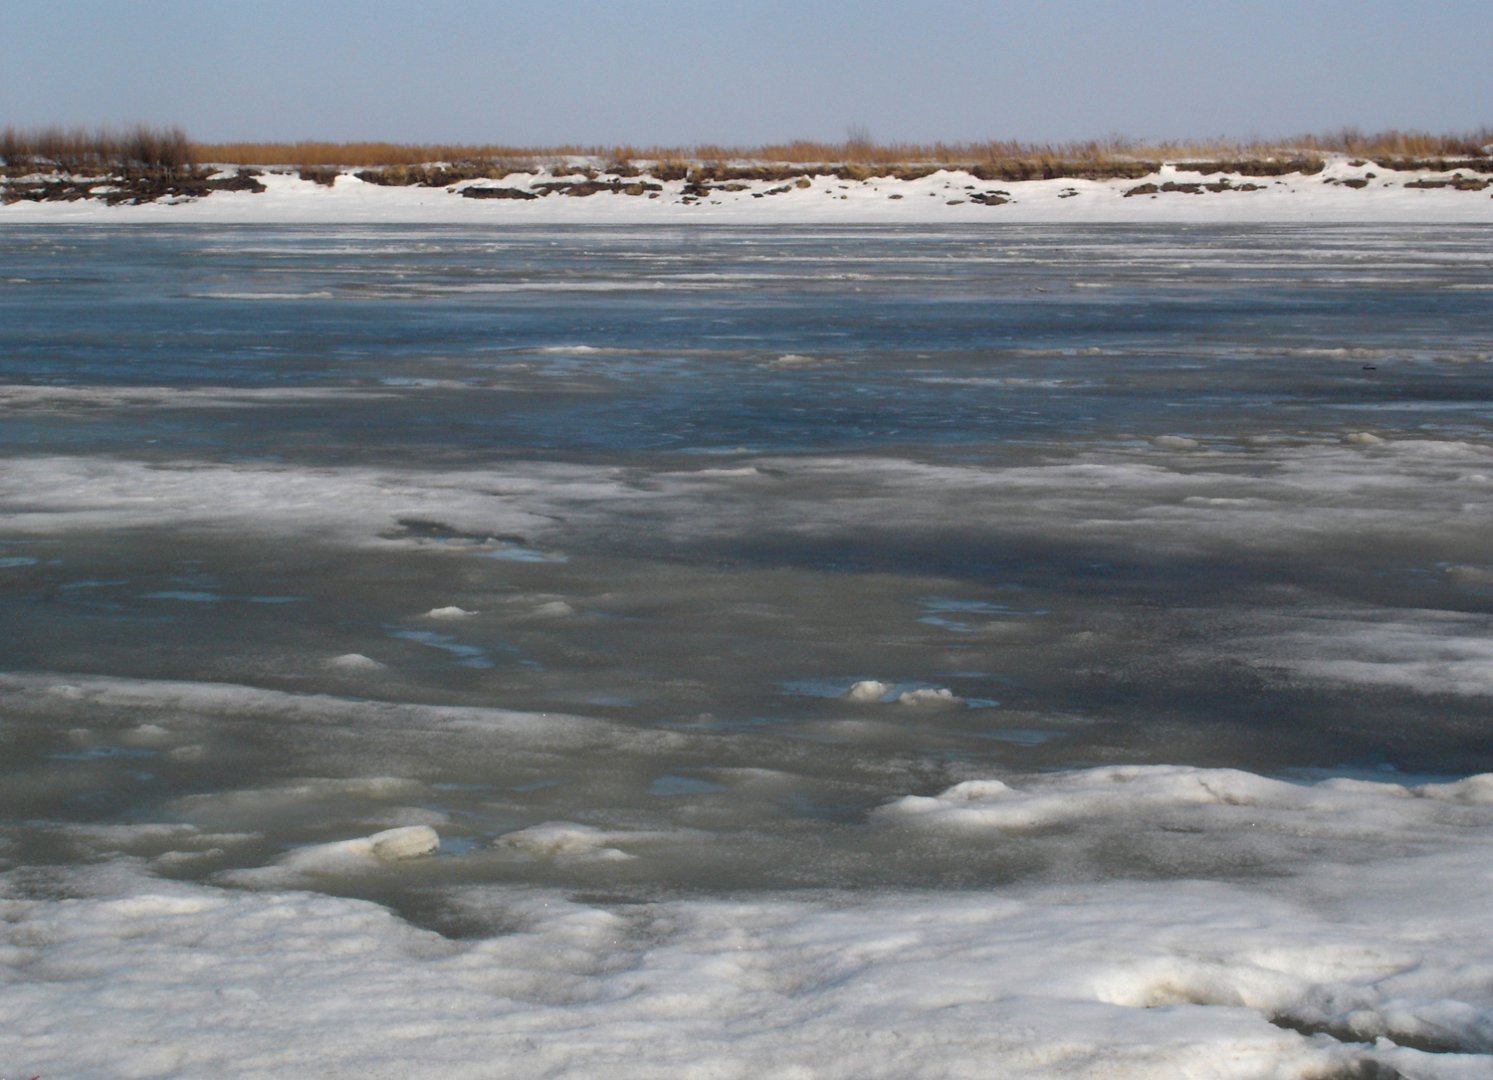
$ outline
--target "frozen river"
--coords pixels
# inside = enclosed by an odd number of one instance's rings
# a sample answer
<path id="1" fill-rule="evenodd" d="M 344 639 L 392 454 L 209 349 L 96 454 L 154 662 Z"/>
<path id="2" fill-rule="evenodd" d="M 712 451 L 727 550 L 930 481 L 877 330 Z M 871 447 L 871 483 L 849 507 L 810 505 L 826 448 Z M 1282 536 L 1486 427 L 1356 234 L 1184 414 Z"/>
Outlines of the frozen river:
<path id="1" fill-rule="evenodd" d="M 1481 226 L 419 227 L 200 227 L 12 227 L 0 237 L 0 1074 L 25 1076 L 1480 1077 L 1493 1065 L 1493 959 L 1485 909 L 1493 861 L 1493 229 Z"/>

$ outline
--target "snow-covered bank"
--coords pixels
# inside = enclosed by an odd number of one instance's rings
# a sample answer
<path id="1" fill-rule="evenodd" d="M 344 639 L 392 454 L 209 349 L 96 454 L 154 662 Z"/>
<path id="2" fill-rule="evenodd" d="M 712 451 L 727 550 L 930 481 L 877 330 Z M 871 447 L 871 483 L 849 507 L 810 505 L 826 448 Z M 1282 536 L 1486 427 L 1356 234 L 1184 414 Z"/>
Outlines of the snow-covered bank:
<path id="1" fill-rule="evenodd" d="M 598 172 L 518 173 L 496 180 L 467 180 L 444 187 L 369 184 L 347 169 L 330 185 L 303 178 L 294 169 L 268 170 L 256 178 L 263 191 L 217 191 L 209 196 L 110 206 L 101 198 L 19 201 L 0 207 L 0 223 L 129 223 L 166 221 L 232 223 L 565 223 L 730 222 L 734 223 L 1151 222 L 1493 222 L 1493 190 L 1482 170 L 1398 171 L 1367 162 L 1336 158 L 1320 172 L 1266 176 L 1170 164 L 1143 178 L 987 181 L 963 171 L 941 170 L 916 179 L 806 175 L 796 180 L 756 179 L 700 185 L 688 180 L 636 180 Z"/>

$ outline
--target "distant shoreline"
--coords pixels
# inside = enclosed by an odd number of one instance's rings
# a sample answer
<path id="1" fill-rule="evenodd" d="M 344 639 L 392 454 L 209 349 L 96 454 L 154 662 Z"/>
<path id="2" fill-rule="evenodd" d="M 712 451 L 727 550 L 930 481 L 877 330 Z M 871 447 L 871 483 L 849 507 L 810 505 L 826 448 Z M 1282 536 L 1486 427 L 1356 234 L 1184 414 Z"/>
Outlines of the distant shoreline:
<path id="1" fill-rule="evenodd" d="M 139 220 L 289 223 L 388 222 L 623 223 L 717 221 L 774 223 L 891 222 L 1203 222 L 1340 221 L 1493 223 L 1493 157 L 1383 164 L 1366 158 L 1332 157 L 1121 164 L 1015 178 L 992 167 L 948 168 L 916 163 L 622 162 L 575 158 L 514 168 L 486 163 L 358 167 L 199 165 L 176 168 L 17 172 L 0 177 L 0 223 L 122 222 Z"/>
<path id="2" fill-rule="evenodd" d="M 1493 128 L 1462 134 L 1343 131 L 1276 142 L 1215 140 L 1155 145 L 1120 138 L 1053 144 L 992 140 L 955 144 L 878 143 L 864 135 L 836 145 L 803 141 L 751 148 L 530 147 L 378 143 L 199 143 L 180 128 L 141 126 L 119 131 L 0 129 L 0 222 L 199 220 L 255 222 L 674 222 L 1245 221 L 1493 221 Z"/>

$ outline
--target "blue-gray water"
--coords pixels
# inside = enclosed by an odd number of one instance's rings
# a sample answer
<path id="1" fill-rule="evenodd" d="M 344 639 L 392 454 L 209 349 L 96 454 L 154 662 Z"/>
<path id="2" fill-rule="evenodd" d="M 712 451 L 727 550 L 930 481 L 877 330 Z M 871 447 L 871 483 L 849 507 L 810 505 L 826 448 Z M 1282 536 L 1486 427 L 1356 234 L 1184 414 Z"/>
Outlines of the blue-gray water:
<path id="1" fill-rule="evenodd" d="M 413 781 L 452 854 L 483 853 L 495 837 L 553 818 L 674 837 L 646 870 L 454 857 L 427 877 L 637 887 L 959 885 L 1051 870 L 1052 859 L 1185 875 L 1209 860 L 1202 840 L 1151 853 L 977 850 L 931 844 L 888 859 L 866 817 L 887 799 L 993 774 L 1127 762 L 1230 766 L 1279 775 L 1460 776 L 1493 768 L 1486 718 L 1493 681 L 1493 453 L 1493 230 L 1475 227 L 705 228 L 13 228 L 0 235 L 0 582 L 4 839 L 9 865 L 88 857 L 57 823 L 176 822 L 253 832 L 259 839 L 161 870 L 195 878 L 262 863 L 289 847 L 416 819 L 407 790 L 358 787 L 367 776 Z M 433 706 L 581 716 L 600 723 L 543 745 Z M 223 798 L 308 781 L 335 783 L 309 804 Z M 855 682 L 885 681 L 883 700 L 845 700 Z M 896 700 L 917 689 L 950 691 L 953 699 Z"/>

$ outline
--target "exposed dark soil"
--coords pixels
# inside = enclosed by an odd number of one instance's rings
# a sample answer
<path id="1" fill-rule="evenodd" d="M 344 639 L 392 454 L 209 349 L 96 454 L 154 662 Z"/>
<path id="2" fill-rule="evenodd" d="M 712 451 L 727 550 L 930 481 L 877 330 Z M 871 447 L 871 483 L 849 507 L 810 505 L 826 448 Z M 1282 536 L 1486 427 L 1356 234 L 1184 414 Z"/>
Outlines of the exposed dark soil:
<path id="1" fill-rule="evenodd" d="M 300 179 L 314 182 L 321 185 L 330 187 L 334 185 L 336 178 L 340 174 L 340 170 L 334 167 L 319 166 L 315 167 L 306 167 L 302 166 L 298 173 Z"/>
<path id="2" fill-rule="evenodd" d="M 212 179 L 213 171 L 202 167 L 187 167 L 179 169 L 124 169 L 110 175 L 33 181 L 0 175 L 0 203 L 70 201 L 97 199 L 109 205 L 146 203 L 166 199 L 204 197 L 218 190 L 263 192 L 266 188 L 257 178 L 261 173 L 255 170 L 241 170 L 232 177 Z"/>
<path id="3" fill-rule="evenodd" d="M 1299 173 L 1303 175 L 1317 175 L 1327 166 L 1325 160 L 1318 158 L 1292 158 L 1294 159 L 1235 160 L 1196 162 L 1186 162 L 1184 168 L 1207 176 L 1220 172 L 1227 172 L 1245 176 L 1268 177 Z"/>
<path id="4" fill-rule="evenodd" d="M 523 189 L 503 187 L 488 187 L 472 186 L 462 189 L 461 194 L 464 198 L 479 199 L 518 200 L 526 201 L 539 199 L 539 195 Z"/>
<path id="5" fill-rule="evenodd" d="M 1261 190 L 1263 185 L 1248 183 L 1236 185 L 1227 179 L 1214 182 L 1180 182 L 1169 181 L 1162 184 L 1146 183 L 1125 191 L 1124 197 L 1165 193 L 1203 194 L 1209 192 L 1219 192 L 1232 191 L 1243 192 Z"/>
<path id="6" fill-rule="evenodd" d="M 1454 177 L 1446 180 L 1421 180 L 1408 182 L 1403 186 L 1414 189 L 1427 189 L 1450 188 L 1461 191 L 1482 191 L 1493 185 L 1493 180 Z"/>
<path id="7" fill-rule="evenodd" d="M 1157 161 L 1118 161 L 1098 163 L 1074 162 L 1053 159 L 1049 160 L 1016 161 L 993 164 L 977 164 L 967 170 L 978 179 L 989 181 L 1018 181 L 1042 179 L 1078 179 L 1099 180 L 1140 178 L 1156 171 L 1161 163 Z"/>
<path id="8" fill-rule="evenodd" d="M 593 179 L 579 182 L 571 182 L 561 181 L 534 184 L 532 190 L 542 196 L 554 193 L 574 197 L 585 197 L 600 193 L 607 193 L 633 195 L 641 195 L 651 191 L 662 191 L 662 186 L 657 183 L 638 181 L 624 183 L 620 180 L 604 181 Z"/>
<path id="9" fill-rule="evenodd" d="M 400 187 L 404 186 L 445 187 L 471 180 L 496 180 L 515 173 L 536 174 L 538 169 L 531 166 L 515 166 L 508 163 L 483 162 L 451 165 L 391 166 L 357 171 L 354 175 L 364 182 L 382 186 Z"/>
<path id="10" fill-rule="evenodd" d="M 1418 159 L 1406 158 L 1397 159 L 1393 158 L 1376 159 L 1376 164 L 1388 169 L 1404 171 L 1427 170 L 1443 172 L 1466 171 L 1488 174 L 1493 173 L 1493 157 L 1457 159 L 1435 158 Z"/>

